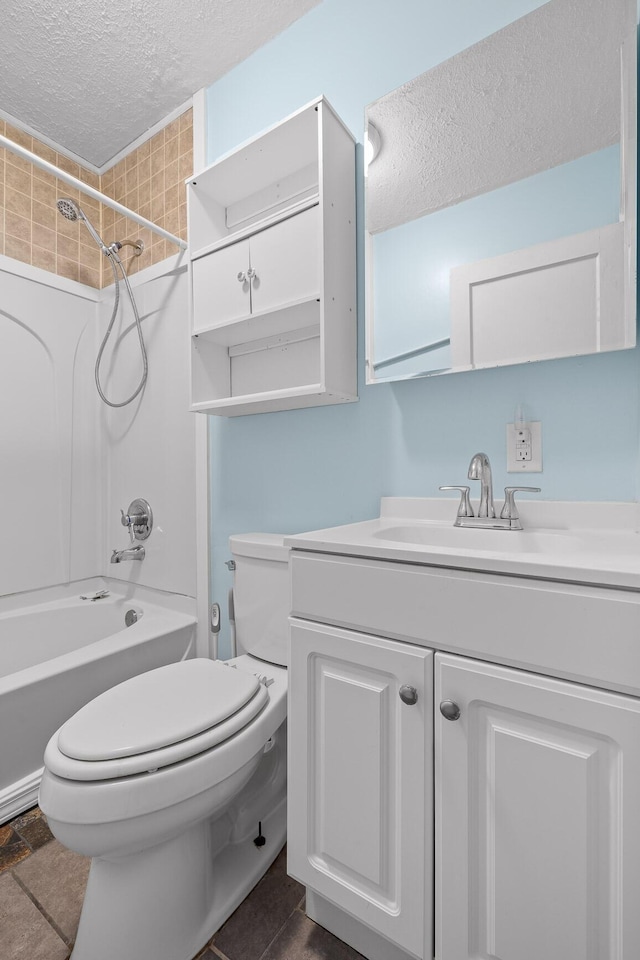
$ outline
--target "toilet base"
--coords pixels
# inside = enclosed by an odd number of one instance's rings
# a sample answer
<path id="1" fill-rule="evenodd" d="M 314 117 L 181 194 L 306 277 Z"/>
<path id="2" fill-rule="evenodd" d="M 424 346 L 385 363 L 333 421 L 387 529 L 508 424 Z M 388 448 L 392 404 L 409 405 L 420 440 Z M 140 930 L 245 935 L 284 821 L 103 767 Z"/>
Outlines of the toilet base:
<path id="1" fill-rule="evenodd" d="M 191 960 L 233 912 L 264 874 L 284 845 L 286 838 L 286 802 L 284 798 L 261 823 L 265 842 L 260 848 L 253 843 L 255 832 L 236 841 L 224 842 L 222 835 L 229 834 L 230 823 L 226 816 L 213 823 L 206 821 L 196 824 L 179 836 L 133 856 L 111 859 L 95 858 L 92 862 L 77 938 L 70 960 L 139 960 L 142 956 L 160 960 Z"/>

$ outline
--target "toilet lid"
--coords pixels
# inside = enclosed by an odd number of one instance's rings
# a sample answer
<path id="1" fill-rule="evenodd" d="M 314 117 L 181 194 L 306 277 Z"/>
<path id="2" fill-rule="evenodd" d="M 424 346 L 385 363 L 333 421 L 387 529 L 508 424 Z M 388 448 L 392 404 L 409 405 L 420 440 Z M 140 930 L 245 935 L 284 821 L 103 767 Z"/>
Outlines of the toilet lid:
<path id="1" fill-rule="evenodd" d="M 229 667 L 223 662 L 199 658 L 167 665 L 132 678 L 108 690 L 83 707 L 60 728 L 58 739 L 58 749 L 69 758 L 86 761 L 101 761 L 133 756 L 162 748 L 191 738 L 225 721 L 253 699 L 261 686 L 256 676 Z"/>

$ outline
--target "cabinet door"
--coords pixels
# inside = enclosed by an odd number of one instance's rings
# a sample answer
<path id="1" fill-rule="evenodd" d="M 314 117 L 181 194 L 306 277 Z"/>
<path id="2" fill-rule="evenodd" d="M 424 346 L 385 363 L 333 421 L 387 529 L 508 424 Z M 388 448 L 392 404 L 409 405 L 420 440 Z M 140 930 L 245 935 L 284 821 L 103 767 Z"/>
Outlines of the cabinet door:
<path id="1" fill-rule="evenodd" d="M 252 309 L 254 313 L 270 310 L 291 302 L 318 297 L 320 288 L 319 231 L 319 207 L 315 206 L 283 221 L 251 237 L 251 268 L 255 275 L 252 280 Z"/>
<path id="2" fill-rule="evenodd" d="M 288 852 L 289 872 L 328 900 L 417 957 L 431 956 L 432 844 L 432 652 L 425 649 L 318 625 L 292 621 L 289 718 Z M 399 699 L 400 687 L 406 684 L 417 689 L 417 702 L 411 706 Z"/>
<path id="3" fill-rule="evenodd" d="M 637 820 L 640 807 L 640 702 L 631 698 L 453 656 L 435 655 L 436 910 L 436 960 L 463 960 L 489 957 L 501 960 L 636 960 L 640 955 L 640 912 L 637 899 L 640 888 L 640 839 Z M 449 699 L 461 709 L 458 720 L 445 720 L 437 705 Z"/>
<path id="4" fill-rule="evenodd" d="M 248 316 L 251 310 L 250 283 L 246 276 L 250 261 L 249 241 L 245 240 L 221 249 L 194 261 L 192 267 L 194 332 L 210 329 L 218 325 Z"/>

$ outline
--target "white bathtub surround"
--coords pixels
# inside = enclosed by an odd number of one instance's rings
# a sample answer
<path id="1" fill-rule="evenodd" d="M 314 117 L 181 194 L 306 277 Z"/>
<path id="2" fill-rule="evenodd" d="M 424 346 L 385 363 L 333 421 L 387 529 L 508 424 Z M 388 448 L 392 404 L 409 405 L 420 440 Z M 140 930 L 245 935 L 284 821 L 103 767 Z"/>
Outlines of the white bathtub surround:
<path id="1" fill-rule="evenodd" d="M 11 413 L 0 420 L 0 446 L 3 452 L 0 485 L 3 502 L 14 506 L 3 513 L 3 535 L 12 548 L 0 557 L 0 591 L 5 595 L 62 584 L 97 575 L 116 576 L 154 588 L 195 596 L 195 423 L 188 411 L 187 364 L 187 276 L 178 256 L 141 272 L 130 279 L 139 305 L 149 360 L 149 380 L 140 398 L 122 410 L 110 410 L 100 403 L 95 390 L 93 370 L 97 351 L 112 309 L 113 289 L 97 291 L 6 257 L 0 257 L 0 406 Z M 109 396 L 126 397 L 139 379 L 140 351 L 129 311 L 124 311 L 114 328 L 115 357 L 105 352 L 102 369 Z M 120 510 L 141 495 L 153 505 L 155 524 L 143 564 L 109 567 L 110 551 L 126 546 L 126 531 L 120 525 Z"/>
<path id="2" fill-rule="evenodd" d="M 0 823 L 36 803 L 41 775 L 44 749 L 51 734 L 80 707 L 111 686 L 147 670 L 195 655 L 195 600 L 99 577 L 57 587 L 0 598 Z M 107 589 L 110 595 L 96 601 L 79 599 Z M 126 628 L 125 613 L 133 609 L 138 621 Z"/>
<path id="3" fill-rule="evenodd" d="M 97 396 L 86 384 L 91 382 L 91 362 L 97 348 L 95 323 L 98 291 L 0 256 L 0 409 L 0 448 L 3 454 L 0 487 L 3 505 L 3 541 L 12 547 L 0 556 L 0 592 L 7 594 L 61 583 L 100 573 L 101 541 L 98 524 L 90 519 L 104 499 L 100 466 L 100 440 L 97 427 Z M 30 519 L 25 523 L 25 509 Z"/>
<path id="4" fill-rule="evenodd" d="M 189 411 L 186 267 L 178 256 L 132 276 L 131 282 L 140 314 L 149 360 L 149 377 L 141 398 L 123 408 L 115 409 L 100 404 L 98 412 L 99 432 L 104 441 L 103 464 L 105 483 L 101 574 L 135 582 L 159 589 L 195 596 L 195 419 Z M 127 311 L 117 322 L 102 362 L 104 392 L 113 400 L 124 399 L 139 380 L 141 362 L 136 330 Z M 150 537 L 144 541 L 145 559 L 141 562 L 126 562 L 113 566 L 109 562 L 112 550 L 128 546 L 128 533 L 121 523 L 121 512 L 138 496 L 150 502 L 155 522 Z M 112 302 L 108 295 L 99 306 L 99 329 L 102 336 L 111 313 Z"/>

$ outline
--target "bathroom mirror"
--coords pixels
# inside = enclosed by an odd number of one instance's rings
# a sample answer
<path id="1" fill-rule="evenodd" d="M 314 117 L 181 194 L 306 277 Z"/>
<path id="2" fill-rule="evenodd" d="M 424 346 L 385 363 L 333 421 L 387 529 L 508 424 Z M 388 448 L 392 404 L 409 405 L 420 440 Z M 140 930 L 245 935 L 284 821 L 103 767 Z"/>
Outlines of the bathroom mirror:
<path id="1" fill-rule="evenodd" d="M 548 0 L 516 19 L 365 108 L 365 189 L 367 296 L 367 383 L 628 348 L 635 345 L 636 179 L 636 0 Z M 455 17 L 451 15 L 447 48 L 456 50 Z"/>

